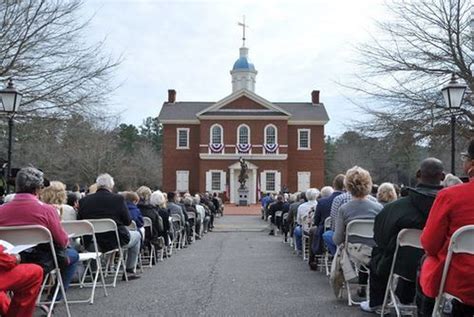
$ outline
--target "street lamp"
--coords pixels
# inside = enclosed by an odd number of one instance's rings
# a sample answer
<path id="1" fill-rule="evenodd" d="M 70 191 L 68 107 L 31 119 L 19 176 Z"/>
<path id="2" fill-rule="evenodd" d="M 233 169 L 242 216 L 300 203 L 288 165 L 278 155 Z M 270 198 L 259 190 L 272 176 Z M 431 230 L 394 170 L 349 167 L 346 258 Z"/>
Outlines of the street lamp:
<path id="1" fill-rule="evenodd" d="M 8 117 L 8 161 L 6 177 L 7 181 L 7 190 L 6 192 L 8 195 L 10 187 L 8 182 L 10 178 L 11 174 L 11 169 L 12 165 L 11 163 L 12 141 L 13 118 L 19 107 L 23 95 L 15 87 L 11 78 L 9 78 L 8 83 L 6 88 L 0 90 L 0 99 L 1 103 L 0 112 L 4 114 Z"/>
<path id="2" fill-rule="evenodd" d="M 455 172 L 455 129 L 456 119 L 455 115 L 453 111 L 460 108 L 467 87 L 465 84 L 459 83 L 456 78 L 456 74 L 452 73 L 450 82 L 441 89 L 446 104 L 447 104 L 449 111 L 451 115 L 451 172 L 454 176 Z"/>

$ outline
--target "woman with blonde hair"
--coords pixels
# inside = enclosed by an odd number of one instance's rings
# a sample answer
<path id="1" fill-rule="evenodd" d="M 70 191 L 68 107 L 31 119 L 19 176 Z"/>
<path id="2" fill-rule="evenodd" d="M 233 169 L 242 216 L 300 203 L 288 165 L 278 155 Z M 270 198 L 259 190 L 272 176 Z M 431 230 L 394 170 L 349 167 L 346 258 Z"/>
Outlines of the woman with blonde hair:
<path id="1" fill-rule="evenodd" d="M 45 203 L 52 205 L 56 208 L 61 219 L 62 220 L 77 220 L 77 215 L 76 210 L 71 206 L 67 205 L 67 198 L 66 185 L 59 181 L 51 181 L 49 186 L 42 189 L 40 193 L 40 200 Z"/>
<path id="2" fill-rule="evenodd" d="M 384 205 L 391 202 L 396 200 L 397 198 L 397 194 L 395 188 L 393 184 L 388 182 L 386 182 L 381 184 L 378 188 L 377 193 L 377 200 L 380 204 Z"/>

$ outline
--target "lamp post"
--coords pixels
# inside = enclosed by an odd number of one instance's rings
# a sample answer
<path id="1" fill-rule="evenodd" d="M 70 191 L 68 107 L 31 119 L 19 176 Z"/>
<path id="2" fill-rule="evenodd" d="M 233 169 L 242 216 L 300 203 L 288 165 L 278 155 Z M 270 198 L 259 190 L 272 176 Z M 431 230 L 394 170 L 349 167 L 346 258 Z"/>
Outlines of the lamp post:
<path id="1" fill-rule="evenodd" d="M 5 114 L 8 118 L 8 158 L 6 178 L 7 180 L 7 188 L 6 192 L 8 195 L 10 188 L 9 181 L 11 174 L 11 169 L 12 165 L 11 162 L 12 146 L 13 122 L 13 118 L 19 107 L 23 95 L 15 87 L 11 78 L 9 78 L 8 83 L 6 88 L 0 90 L 0 98 L 1 104 L 0 113 Z"/>
<path id="2" fill-rule="evenodd" d="M 467 86 L 457 81 L 455 72 L 454 74 L 453 72 L 450 82 L 441 89 L 445 102 L 451 115 L 451 172 L 454 176 L 455 172 L 455 130 L 456 118 L 454 112 L 455 110 L 460 108 Z"/>

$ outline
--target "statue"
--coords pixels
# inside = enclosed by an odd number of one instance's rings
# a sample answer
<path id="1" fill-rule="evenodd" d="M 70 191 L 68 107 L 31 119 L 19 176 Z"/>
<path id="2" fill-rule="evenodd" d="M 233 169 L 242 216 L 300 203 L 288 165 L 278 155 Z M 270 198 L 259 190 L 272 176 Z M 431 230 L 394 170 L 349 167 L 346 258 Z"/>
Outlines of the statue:
<path id="1" fill-rule="evenodd" d="M 241 168 L 238 180 L 240 184 L 240 188 L 243 189 L 245 188 L 245 185 L 248 178 L 248 172 L 247 174 L 248 168 L 248 166 L 245 160 L 241 157 L 240 156 L 239 160 Z"/>

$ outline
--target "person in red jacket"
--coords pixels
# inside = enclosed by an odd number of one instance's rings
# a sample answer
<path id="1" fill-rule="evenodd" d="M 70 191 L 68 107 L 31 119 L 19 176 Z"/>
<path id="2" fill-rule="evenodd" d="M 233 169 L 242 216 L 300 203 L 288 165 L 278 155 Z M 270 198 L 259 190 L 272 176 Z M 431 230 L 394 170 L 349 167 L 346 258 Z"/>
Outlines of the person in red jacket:
<path id="1" fill-rule="evenodd" d="M 35 309 L 35 305 L 40 289 L 43 277 L 43 269 L 39 266 L 35 264 L 19 264 L 20 258 L 15 256 L 4 253 L 4 248 L 0 243 L 0 315 L 5 317 L 22 316 L 28 317 L 33 315 Z M 6 291 L 10 291 L 14 294 L 11 299 L 6 295 Z"/>
<path id="2" fill-rule="evenodd" d="M 434 301 L 439 291 L 442 273 L 446 258 L 449 242 L 454 232 L 461 227 L 474 224 L 474 139 L 470 141 L 467 153 L 463 153 L 463 168 L 470 179 L 468 183 L 460 184 L 444 189 L 439 192 L 432 207 L 425 227 L 421 236 L 421 242 L 426 254 L 426 258 L 422 264 L 419 280 L 421 288 L 417 295 L 418 316 L 431 316 L 434 306 Z M 452 259 L 444 290 L 458 299 L 453 299 L 453 311 L 452 316 L 474 316 L 474 256 L 466 254 L 455 254 Z"/>

